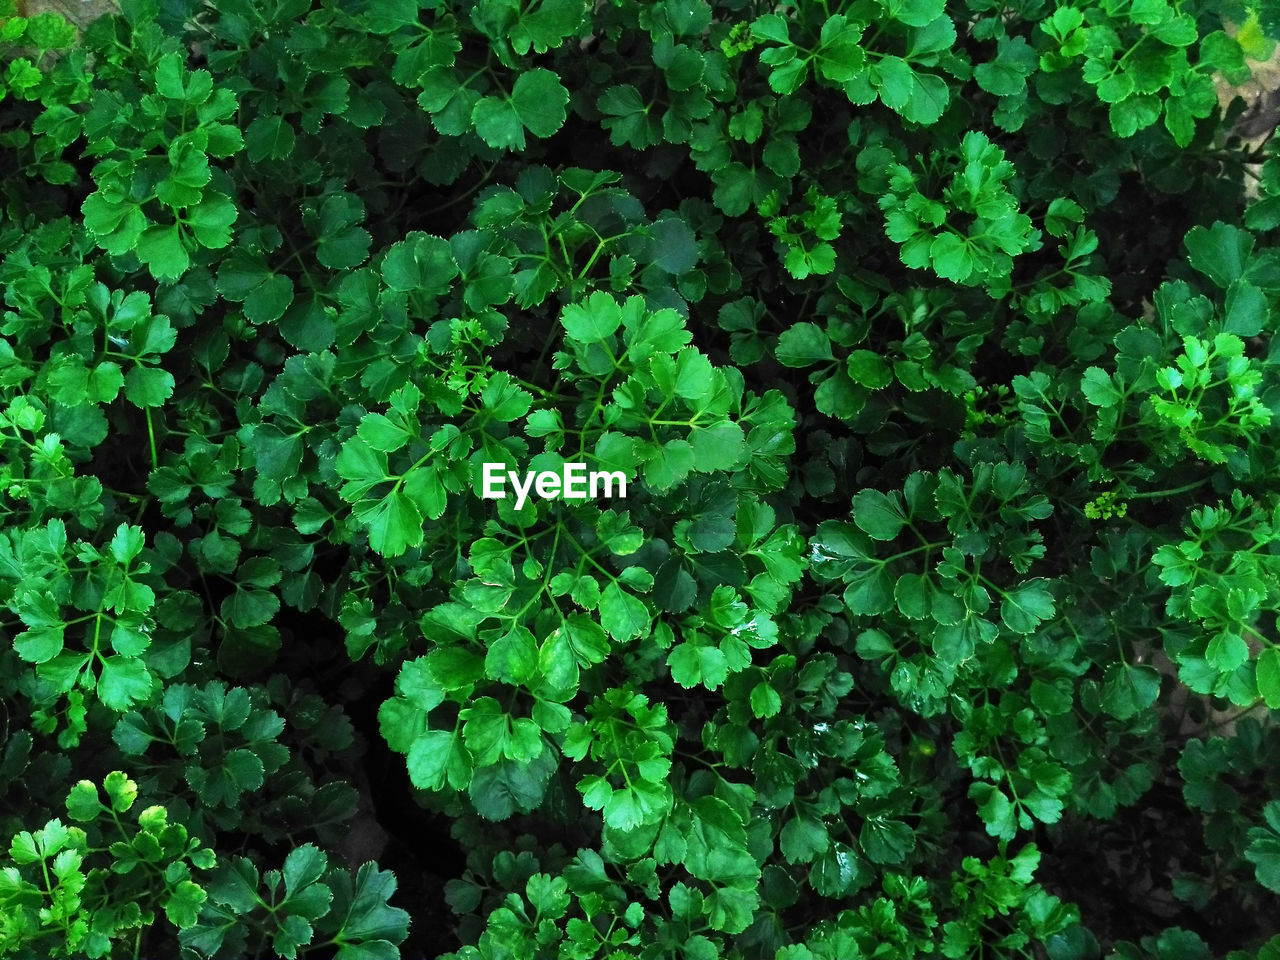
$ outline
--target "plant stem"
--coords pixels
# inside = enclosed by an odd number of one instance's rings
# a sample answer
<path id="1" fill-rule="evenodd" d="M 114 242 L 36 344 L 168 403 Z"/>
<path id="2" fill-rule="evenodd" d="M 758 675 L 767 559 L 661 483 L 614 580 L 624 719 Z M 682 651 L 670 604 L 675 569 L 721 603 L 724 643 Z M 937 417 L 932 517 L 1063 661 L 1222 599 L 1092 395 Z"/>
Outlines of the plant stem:
<path id="1" fill-rule="evenodd" d="M 1208 482 L 1212 478 L 1201 478 L 1203 479 L 1174 488 L 1169 489 L 1128 494 L 1123 498 L 1129 500 L 1142 499 L 1152 499 L 1180 494 L 1199 487 Z"/>
<path id="2" fill-rule="evenodd" d="M 145 413 L 148 430 L 150 449 L 150 454 L 153 470 L 157 469 L 158 463 L 156 444 L 152 417 L 150 408 L 145 408 Z"/>

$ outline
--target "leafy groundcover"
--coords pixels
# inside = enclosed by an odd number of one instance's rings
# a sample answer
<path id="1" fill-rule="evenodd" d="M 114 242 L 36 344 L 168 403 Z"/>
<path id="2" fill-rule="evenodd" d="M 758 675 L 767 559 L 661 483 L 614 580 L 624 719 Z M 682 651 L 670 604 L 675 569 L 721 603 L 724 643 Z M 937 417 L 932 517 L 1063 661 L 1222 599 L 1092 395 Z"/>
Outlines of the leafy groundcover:
<path id="1" fill-rule="evenodd" d="M 8 4 L 0 14 L 0 285 L 0 957 L 519 960 L 907 960 L 918 957 L 1072 960 L 1276 960 L 1280 955 L 1280 337 L 1280 153 L 1231 135 L 1245 103 L 1220 100 L 1280 38 L 1280 9 L 1225 0 L 715 0 L 132 0 L 83 29 Z"/>

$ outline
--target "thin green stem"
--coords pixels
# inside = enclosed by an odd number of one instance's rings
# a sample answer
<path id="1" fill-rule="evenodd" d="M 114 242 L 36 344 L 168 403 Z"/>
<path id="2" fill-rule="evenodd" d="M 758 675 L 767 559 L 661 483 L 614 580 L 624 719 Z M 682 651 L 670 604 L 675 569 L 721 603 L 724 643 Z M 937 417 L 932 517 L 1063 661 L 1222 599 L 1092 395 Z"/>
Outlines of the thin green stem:
<path id="1" fill-rule="evenodd" d="M 1153 499 L 1174 496 L 1197 488 L 1209 483 L 1212 478 L 1203 478 L 1197 481 L 1191 482 L 1175 488 L 1137 493 L 1125 494 L 1123 498 L 1129 500 L 1146 499 Z"/>
<path id="2" fill-rule="evenodd" d="M 149 407 L 144 410 L 145 413 L 149 439 L 151 461 L 153 470 L 158 469 L 158 460 L 153 421 L 150 408 Z"/>

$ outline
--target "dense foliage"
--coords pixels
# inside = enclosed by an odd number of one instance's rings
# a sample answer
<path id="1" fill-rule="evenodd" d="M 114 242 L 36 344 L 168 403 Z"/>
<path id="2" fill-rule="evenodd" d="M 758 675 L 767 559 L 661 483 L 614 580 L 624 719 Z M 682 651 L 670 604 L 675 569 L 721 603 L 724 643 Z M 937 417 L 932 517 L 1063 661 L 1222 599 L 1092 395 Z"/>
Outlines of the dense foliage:
<path id="1" fill-rule="evenodd" d="M 848 960 L 859 957 L 1265 960 L 1280 958 L 1280 388 L 1280 153 L 1236 138 L 1214 84 L 1242 83 L 1280 35 L 1280 8 L 1231 0 L 476 0 L 131 0 L 84 30 L 0 0 L 0 203 L 0 638 L 0 834 L 0 956 L 513 960 Z M 627 477 L 626 498 L 482 498 L 483 463 L 524 474 L 578 463 Z"/>

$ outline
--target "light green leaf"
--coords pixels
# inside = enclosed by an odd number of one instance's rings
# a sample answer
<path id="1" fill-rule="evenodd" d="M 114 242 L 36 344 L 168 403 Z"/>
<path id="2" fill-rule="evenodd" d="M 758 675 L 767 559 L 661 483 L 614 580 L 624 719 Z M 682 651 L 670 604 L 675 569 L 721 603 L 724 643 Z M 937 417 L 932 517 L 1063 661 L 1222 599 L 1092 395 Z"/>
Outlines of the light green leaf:
<path id="1" fill-rule="evenodd" d="M 716 646 L 691 642 L 685 642 L 675 646 L 667 657 L 672 679 L 682 687 L 689 688 L 699 685 L 715 691 L 728 677 L 728 665 L 726 655 Z"/>
<path id="2" fill-rule="evenodd" d="M 803 322 L 793 325 L 780 335 L 775 352 L 776 359 L 785 366 L 798 368 L 833 359 L 829 338 L 822 328 L 813 323 Z"/>
<path id="3" fill-rule="evenodd" d="M 1081 390 L 1085 397 L 1092 405 L 1104 408 L 1113 407 L 1122 401 L 1123 395 L 1117 388 L 1109 375 L 1099 367 L 1088 367 L 1082 377 Z"/>
<path id="4" fill-rule="evenodd" d="M 1054 600 L 1049 588 L 1049 580 L 1039 578 L 1024 582 L 1005 594 L 1001 606 L 1001 616 L 1006 626 L 1015 633 L 1028 634 L 1034 631 L 1040 622 L 1048 619 L 1053 616 L 1055 608 Z"/>
<path id="5" fill-rule="evenodd" d="M 511 100 L 520 122 L 534 135 L 541 138 L 550 137 L 562 127 L 566 119 L 566 107 L 570 95 L 554 72 L 543 68 L 535 68 L 520 73 L 513 86 Z"/>
<path id="6" fill-rule="evenodd" d="M 908 522 L 900 493 L 894 491 L 890 496 L 874 489 L 864 489 L 854 496 L 852 503 L 854 521 L 859 528 L 875 539 L 884 541 L 893 540 Z"/>
<path id="7" fill-rule="evenodd" d="M 156 224 L 146 228 L 138 238 L 135 248 L 138 258 L 147 265 L 153 277 L 163 280 L 175 280 L 181 277 L 190 266 L 190 258 L 182 242 L 179 225 L 175 224 L 165 225 Z"/>
<path id="8" fill-rule="evenodd" d="M 762 681 L 753 688 L 750 695 L 750 703 L 753 714 L 758 718 L 765 718 L 776 716 L 781 710 L 781 696 L 769 683 Z"/>
<path id="9" fill-rule="evenodd" d="M 891 368 L 881 355 L 871 350 L 859 349 L 852 352 L 847 359 L 847 373 L 854 382 L 869 388 L 876 389 L 888 386 L 893 380 Z"/>
<path id="10" fill-rule="evenodd" d="M 385 557 L 400 556 L 409 546 L 417 547 L 423 540 L 423 517 L 414 501 L 403 488 L 392 492 L 380 501 L 362 501 L 353 508 L 353 516 L 368 527 L 370 545 L 376 552 Z"/>
<path id="11" fill-rule="evenodd" d="M 643 601 L 622 589 L 617 582 L 611 582 L 602 592 L 598 610 L 601 624 L 617 642 L 626 642 L 647 633 L 650 626 L 650 615 Z"/>
<path id="12" fill-rule="evenodd" d="M 136 704 L 149 698 L 154 687 L 155 678 L 141 661 L 113 655 L 104 660 L 97 688 L 98 698 L 104 705 L 118 713 L 128 710 Z"/>
<path id="13" fill-rule="evenodd" d="M 175 386 L 174 377 L 166 371 L 159 368 L 138 364 L 133 367 L 125 377 L 124 388 L 125 397 L 134 405 L 141 408 L 163 406 L 165 402 L 173 393 Z"/>
<path id="14" fill-rule="evenodd" d="M 617 301 L 608 293 L 596 290 L 584 301 L 567 305 L 561 313 L 561 323 L 570 338 L 584 344 L 602 341 L 611 336 L 622 321 L 622 310 Z"/>
<path id="15" fill-rule="evenodd" d="M 454 732 L 441 730 L 429 730 L 417 737 L 410 748 L 406 760 L 410 780 L 416 788 L 428 790 L 439 790 L 444 788 L 455 751 L 459 746 Z"/>
<path id="16" fill-rule="evenodd" d="M 539 650 L 533 634 L 525 627 L 517 625 L 490 645 L 485 658 L 485 672 L 489 678 L 513 685 L 527 684 L 535 676 L 538 666 Z"/>
<path id="17" fill-rule="evenodd" d="M 923 27 L 929 24 L 942 15 L 945 9 L 945 0 L 886 0 L 886 6 L 890 17 L 909 26 L 918 27 Z"/>
<path id="18" fill-rule="evenodd" d="M 526 144 L 524 130 L 515 106 L 509 99 L 497 96 L 485 96 L 475 103 L 471 117 L 477 134 L 492 148 L 523 150 Z"/>
<path id="19" fill-rule="evenodd" d="M 900 111 L 910 100 L 915 83 L 913 71 L 906 61 L 896 56 L 883 56 L 872 68 L 871 78 L 881 100 L 885 105 L 896 111 Z"/>
<path id="20" fill-rule="evenodd" d="M 1256 674 L 1258 690 L 1269 709 L 1280 709 L 1280 650 L 1275 647 L 1268 647 L 1258 655 L 1256 663 Z"/>

